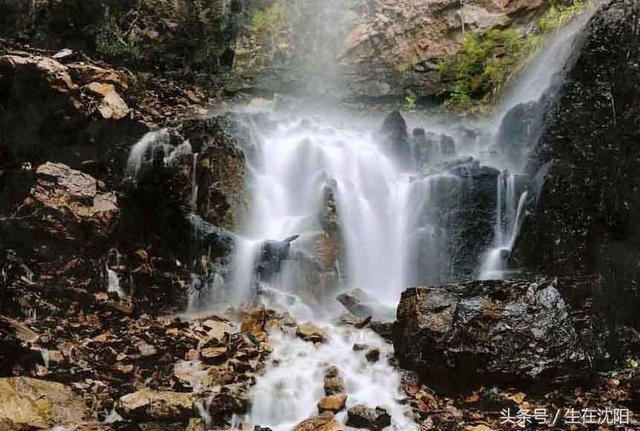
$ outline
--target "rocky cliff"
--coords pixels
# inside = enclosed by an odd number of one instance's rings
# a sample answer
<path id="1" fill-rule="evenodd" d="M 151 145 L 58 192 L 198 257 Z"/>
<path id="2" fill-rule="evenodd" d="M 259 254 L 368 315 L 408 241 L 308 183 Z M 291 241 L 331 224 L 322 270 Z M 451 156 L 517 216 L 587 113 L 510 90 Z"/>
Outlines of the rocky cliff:
<path id="1" fill-rule="evenodd" d="M 530 163 L 532 174 L 541 166 L 547 174 L 531 210 L 533 215 L 525 221 L 514 254 L 517 263 L 528 269 L 553 274 L 582 273 L 600 273 L 605 279 L 601 301 L 616 319 L 629 319 L 637 325 L 638 290 L 635 282 L 640 254 L 638 243 L 640 236 L 637 220 L 640 210 L 637 143 L 640 136 L 639 108 L 640 88 L 637 66 L 640 56 L 640 37 L 638 33 L 638 18 L 640 10 L 636 1 L 607 1 L 587 26 L 584 46 L 561 87 L 557 104 L 546 117 L 544 129 Z"/>

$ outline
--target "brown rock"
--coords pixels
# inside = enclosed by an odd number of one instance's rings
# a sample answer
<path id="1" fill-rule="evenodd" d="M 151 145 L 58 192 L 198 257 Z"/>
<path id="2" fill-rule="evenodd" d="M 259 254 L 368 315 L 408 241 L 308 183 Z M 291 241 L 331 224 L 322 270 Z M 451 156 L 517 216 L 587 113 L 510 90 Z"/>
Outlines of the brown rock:
<path id="1" fill-rule="evenodd" d="M 307 322 L 302 324 L 297 327 L 296 334 L 298 337 L 306 341 L 315 342 L 313 343 L 326 341 L 327 336 L 326 332 L 312 323 Z"/>
<path id="2" fill-rule="evenodd" d="M 55 425 L 76 425 L 81 422 L 84 414 L 85 406 L 81 399 L 74 394 L 70 388 L 59 383 L 22 377 L 0 378 L 0 423 L 12 423 L 22 428 L 50 429 Z"/>
<path id="3" fill-rule="evenodd" d="M 138 418 L 142 417 L 146 419 L 161 420 L 172 420 L 187 419 L 193 416 L 193 407 L 194 399 L 192 393 L 182 393 L 166 391 L 155 391 L 148 389 L 144 389 L 122 396 L 119 400 L 116 409 L 124 418 Z"/>
<path id="4" fill-rule="evenodd" d="M 90 234 L 106 235 L 111 223 L 119 211 L 115 194 L 111 192 L 99 192 L 97 181 L 92 177 L 82 172 L 73 169 L 63 164 L 47 162 L 36 169 L 36 182 L 31 190 L 31 194 L 23 203 L 19 211 L 19 215 L 24 217 L 22 225 L 32 230 L 43 232 L 55 238 L 75 242 L 84 242 Z M 88 232 L 87 227 L 91 228 Z"/>
<path id="5" fill-rule="evenodd" d="M 346 394 L 337 394 L 324 397 L 318 403 L 318 409 L 320 413 L 327 411 L 331 412 L 335 414 L 344 409 L 346 404 L 347 396 Z"/>
<path id="6" fill-rule="evenodd" d="M 305 420 L 300 423 L 293 428 L 293 431 L 336 431 L 340 430 L 340 428 L 334 417 L 333 413 L 329 412 L 325 412 L 318 415 Z"/>
<path id="7" fill-rule="evenodd" d="M 200 354 L 202 361 L 207 364 L 220 364 L 226 361 L 228 357 L 228 350 L 226 346 L 220 346 L 218 347 L 208 347 L 201 350 Z"/>

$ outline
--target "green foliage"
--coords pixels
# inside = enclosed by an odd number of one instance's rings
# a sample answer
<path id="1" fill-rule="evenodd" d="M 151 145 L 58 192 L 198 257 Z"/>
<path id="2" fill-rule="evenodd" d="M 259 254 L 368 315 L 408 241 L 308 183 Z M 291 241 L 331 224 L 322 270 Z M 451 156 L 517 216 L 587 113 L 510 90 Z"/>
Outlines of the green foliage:
<path id="1" fill-rule="evenodd" d="M 546 14 L 539 19 L 538 24 L 539 27 L 542 32 L 547 32 L 557 30 L 571 20 L 571 18 L 581 11 L 585 6 L 585 1 L 581 0 L 574 0 L 573 4 L 563 7 L 558 5 L 554 2 L 550 7 Z"/>
<path id="2" fill-rule="evenodd" d="M 275 3 L 263 10 L 256 11 L 252 19 L 252 29 L 254 34 L 258 37 L 262 44 L 266 45 L 267 49 L 273 50 L 280 40 L 283 32 L 289 21 L 286 11 L 280 3 Z"/>
<path id="3" fill-rule="evenodd" d="M 417 98 L 414 96 L 406 96 L 404 100 L 407 109 L 412 110 L 416 108 L 417 104 Z"/>
<path id="4" fill-rule="evenodd" d="M 517 74 L 524 63 L 540 46 L 544 34 L 556 30 L 565 24 L 576 14 L 583 10 L 585 4 L 583 0 L 575 0 L 571 6 L 560 6 L 553 3 L 545 14 L 538 21 L 539 32 L 526 34 L 510 29 L 491 29 L 480 32 L 468 32 L 463 41 L 461 50 L 457 54 L 446 57 L 439 62 L 438 70 L 444 80 L 449 82 L 449 95 L 447 106 L 466 107 L 478 101 L 493 101 L 509 81 Z"/>

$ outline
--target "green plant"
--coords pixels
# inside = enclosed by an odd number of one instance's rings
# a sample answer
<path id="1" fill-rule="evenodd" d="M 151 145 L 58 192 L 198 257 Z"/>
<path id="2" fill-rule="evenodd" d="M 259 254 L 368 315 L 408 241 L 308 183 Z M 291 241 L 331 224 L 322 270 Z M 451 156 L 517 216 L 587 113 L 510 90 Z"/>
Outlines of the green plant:
<path id="1" fill-rule="evenodd" d="M 282 34 L 288 23 L 288 16 L 283 6 L 279 3 L 275 3 L 265 9 L 255 12 L 252 19 L 252 28 L 254 33 L 260 40 L 263 44 L 267 45 L 267 49 L 274 49 L 278 43 Z"/>
<path id="2" fill-rule="evenodd" d="M 417 98 L 414 96 L 406 96 L 404 100 L 405 106 L 410 110 L 412 110 L 416 108 L 417 104 Z"/>
<path id="3" fill-rule="evenodd" d="M 475 101 L 493 102 L 505 86 L 520 70 L 526 59 L 539 49 L 544 34 L 557 29 L 564 25 L 576 14 L 583 10 L 586 3 L 582 0 L 575 0 L 570 6 L 563 6 L 553 3 L 547 11 L 538 21 L 539 33 L 523 33 L 513 29 L 491 29 L 479 32 L 467 32 L 459 52 L 446 57 L 439 62 L 437 68 L 443 80 L 449 82 L 447 106 L 465 107 L 470 105 Z"/>

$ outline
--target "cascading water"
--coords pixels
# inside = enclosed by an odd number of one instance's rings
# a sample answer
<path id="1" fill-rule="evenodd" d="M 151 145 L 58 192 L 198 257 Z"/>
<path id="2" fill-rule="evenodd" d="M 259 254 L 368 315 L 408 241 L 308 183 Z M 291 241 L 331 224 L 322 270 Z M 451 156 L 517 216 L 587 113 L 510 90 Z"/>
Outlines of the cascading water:
<path id="1" fill-rule="evenodd" d="M 392 415 L 392 430 L 409 430 L 418 428 L 405 414 L 399 391 L 400 376 L 385 358 L 391 354 L 389 345 L 370 330 L 339 324 L 335 295 L 341 291 L 358 287 L 382 303 L 394 308 L 402 291 L 411 284 L 447 282 L 455 278 L 455 236 L 474 228 L 460 228 L 460 218 L 469 197 L 493 181 L 496 193 L 494 238 L 482 264 L 474 267 L 482 278 L 502 278 L 508 274 L 506 262 L 523 220 L 528 193 L 519 183 L 519 170 L 528 153 L 518 152 L 516 161 L 479 131 L 470 133 L 449 122 L 440 123 L 419 119 L 413 122 L 430 123 L 429 131 L 415 129 L 406 155 L 397 154 L 398 148 L 389 148 L 368 123 L 347 117 L 304 115 L 299 112 L 267 112 L 268 121 L 248 122 L 253 142 L 248 158 L 252 206 L 242 233 L 235 238 L 233 271 L 230 276 L 194 277 L 188 311 L 197 312 L 223 299 L 225 304 L 258 298 L 271 307 L 282 307 L 299 320 L 314 320 L 329 334 L 326 343 L 315 344 L 297 339 L 293 334 L 274 332 L 269 336 L 273 349 L 271 366 L 259 376 L 253 389 L 250 413 L 233 421 L 235 429 L 250 429 L 255 425 L 266 426 L 276 431 L 290 430 L 297 423 L 317 413 L 316 403 L 323 397 L 323 374 L 327 367 L 336 365 L 346 380 L 347 408 L 357 404 L 386 407 Z M 586 20 L 580 20 L 565 29 L 539 58 L 554 58 L 554 66 L 535 67 L 526 74 L 520 91 L 511 92 L 497 118 L 504 121 L 506 111 L 517 104 L 539 98 L 572 51 L 561 47 L 571 43 Z M 176 153 L 191 152 L 188 142 L 172 148 L 162 131 L 145 136 L 132 150 L 127 170 L 133 178 L 157 147 L 162 147 L 165 163 L 170 163 Z M 341 87 L 336 67 L 323 68 L 310 61 L 305 69 L 309 75 L 307 92 L 334 93 Z M 301 40 L 322 58 L 337 52 L 335 45 L 339 27 L 310 28 Z M 329 251 L 333 262 L 319 264 L 318 244 L 328 236 L 326 222 L 328 193 L 335 200 L 337 249 Z M 300 0 L 301 17 L 320 16 L 339 11 L 340 2 L 312 2 Z M 356 343 L 379 348 L 383 359 L 372 364 L 351 347 Z M 193 155 L 192 207 L 197 207 L 196 154 Z M 329 283 L 309 283 L 319 273 Z M 344 411 L 336 416 L 339 423 L 345 420 Z"/>
<path id="2" fill-rule="evenodd" d="M 482 266 L 479 279 L 503 279 L 508 273 L 507 261 L 515 243 L 524 215 L 524 207 L 528 193 L 524 191 L 518 194 L 517 181 L 517 175 L 511 173 L 506 169 L 499 174 L 497 185 L 496 213 L 494 245 L 488 253 Z"/>

